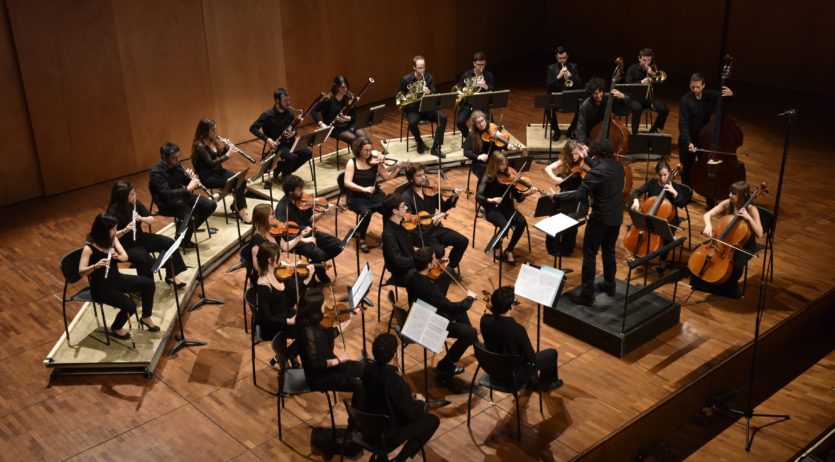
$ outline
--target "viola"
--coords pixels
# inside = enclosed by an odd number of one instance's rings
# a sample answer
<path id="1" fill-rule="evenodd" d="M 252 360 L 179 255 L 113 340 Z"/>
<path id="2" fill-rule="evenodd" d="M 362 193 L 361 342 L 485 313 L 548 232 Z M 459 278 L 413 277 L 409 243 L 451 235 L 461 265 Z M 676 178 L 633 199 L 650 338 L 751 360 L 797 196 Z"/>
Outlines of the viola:
<path id="1" fill-rule="evenodd" d="M 720 219 L 717 225 L 717 229 L 723 229 L 717 238 L 709 240 L 698 248 L 692 253 L 688 262 L 688 267 L 692 274 L 710 284 L 722 284 L 730 278 L 733 268 L 733 260 L 735 249 L 745 244 L 751 238 L 751 231 L 747 222 L 737 213 L 731 215 L 726 215 Z M 766 185 L 764 181 L 759 188 L 754 189 L 749 198 L 740 209 L 746 209 L 758 195 L 767 192 Z"/>
<path id="2" fill-rule="evenodd" d="M 301 210 L 308 210 L 312 207 L 315 212 L 319 213 L 327 211 L 332 207 L 336 207 L 340 211 L 347 209 L 343 206 L 330 203 L 323 197 L 316 197 L 314 200 L 313 196 L 305 192 L 300 198 L 294 201 L 295 205 Z"/>
<path id="3" fill-rule="evenodd" d="M 631 254 L 636 257 L 640 257 L 658 250 L 663 244 L 661 237 L 654 233 L 644 233 L 646 232 L 632 225 L 623 240 L 624 248 Z M 658 196 L 651 196 L 644 201 L 641 207 L 641 212 L 646 215 L 657 216 L 665 218 L 671 224 L 677 215 L 676 207 L 666 198 L 667 190 L 663 188 L 661 192 Z M 674 177 L 681 171 L 681 164 L 669 172 L 668 183 L 672 182 Z"/>
<path id="4" fill-rule="evenodd" d="M 293 221 L 283 222 L 277 220 L 273 218 L 270 225 L 270 233 L 273 237 L 288 236 L 293 236 L 298 235 L 302 228 L 297 223 Z"/>
<path id="5" fill-rule="evenodd" d="M 446 272 L 447 272 L 447 268 L 446 264 L 442 261 L 433 256 L 434 264 L 428 271 L 428 276 L 431 280 L 436 281 Z"/>
<path id="6" fill-rule="evenodd" d="M 496 144 L 494 145 L 501 149 L 520 149 L 521 145 L 511 142 L 511 135 L 506 131 L 502 129 L 495 123 L 489 123 L 487 128 L 481 135 L 483 142 Z"/>
<path id="7" fill-rule="evenodd" d="M 372 156 L 369 160 L 369 165 L 377 165 L 381 163 L 385 166 L 390 167 L 397 165 L 400 161 L 400 160 L 390 156 L 384 154 L 377 151 L 372 151 Z"/>

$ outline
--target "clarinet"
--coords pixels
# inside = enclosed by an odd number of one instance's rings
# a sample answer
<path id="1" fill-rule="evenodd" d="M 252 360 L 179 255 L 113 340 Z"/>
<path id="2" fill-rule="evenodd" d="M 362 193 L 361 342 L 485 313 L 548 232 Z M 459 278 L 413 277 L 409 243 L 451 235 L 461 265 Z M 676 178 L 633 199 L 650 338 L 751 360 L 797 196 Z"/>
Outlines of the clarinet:
<path id="1" fill-rule="evenodd" d="M 109 271 L 113 252 L 114 250 L 115 245 L 116 244 L 112 243 L 108 251 L 106 262 L 105 279 L 107 279 L 109 275 Z"/>
<path id="2" fill-rule="evenodd" d="M 183 167 L 180 167 L 187 176 L 192 179 L 197 179 L 198 181 L 198 187 L 204 191 L 212 200 L 214 200 L 213 196 L 209 189 L 204 186 L 200 181 L 198 176 L 190 169 L 183 169 Z"/>
<path id="3" fill-rule="evenodd" d="M 132 233 L 133 240 L 135 243 L 136 239 L 136 204 L 137 200 L 135 198 L 133 205 L 132 222 L 134 226 Z"/>
<path id="4" fill-rule="evenodd" d="M 231 151 L 239 154 L 252 163 L 255 164 L 256 160 L 244 152 L 239 148 L 232 143 L 228 138 L 217 136 L 217 139 L 227 145 Z"/>

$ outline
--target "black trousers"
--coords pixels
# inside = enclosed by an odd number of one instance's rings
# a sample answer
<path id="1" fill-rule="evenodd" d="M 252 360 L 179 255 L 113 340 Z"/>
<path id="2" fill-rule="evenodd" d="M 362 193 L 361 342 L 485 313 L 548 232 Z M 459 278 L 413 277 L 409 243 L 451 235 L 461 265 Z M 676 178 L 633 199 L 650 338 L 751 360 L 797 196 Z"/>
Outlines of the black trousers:
<path id="1" fill-rule="evenodd" d="M 680 138 L 678 142 L 679 152 L 679 156 L 682 166 L 681 179 L 683 184 L 691 186 L 691 175 L 693 166 L 696 160 L 696 153 L 690 152 L 686 143 Z"/>
<path id="2" fill-rule="evenodd" d="M 473 112 L 473 107 L 466 103 L 461 103 L 458 108 L 456 115 L 456 125 L 465 140 L 468 138 L 469 132 L 467 125 L 468 120 Z"/>
<path id="3" fill-rule="evenodd" d="M 92 290 L 93 299 L 97 302 L 120 309 L 111 326 L 112 331 L 121 329 L 127 321 L 129 316 L 136 312 L 136 303 L 126 293 L 140 292 L 142 301 L 142 318 L 151 317 L 153 307 L 155 288 L 153 280 L 147 277 L 141 276 L 127 275 L 116 272 L 101 284 L 97 284 Z"/>
<path id="4" fill-rule="evenodd" d="M 438 364 L 441 368 L 445 365 L 453 366 L 462 357 L 464 353 L 477 339 L 477 332 L 472 326 L 466 311 L 451 319 L 447 329 L 449 334 L 448 337 L 457 339 L 449 349 L 446 355 Z"/>
<path id="5" fill-rule="evenodd" d="M 504 250 L 507 252 L 512 252 L 515 248 L 515 246 L 524 233 L 527 226 L 525 217 L 521 213 L 517 213 L 514 218 L 512 223 L 513 231 L 509 242 Z M 512 214 L 512 211 L 506 213 L 499 208 L 494 206 L 489 206 L 485 214 L 486 219 L 500 229 L 506 225 L 508 217 Z"/>
<path id="6" fill-rule="evenodd" d="M 360 217 L 367 212 L 370 212 L 368 217 L 362 222 L 357 230 L 357 234 L 362 241 L 366 238 L 366 233 L 374 212 L 376 212 L 382 215 L 382 204 L 385 196 L 381 191 L 377 190 L 370 198 L 365 195 L 355 194 L 350 194 L 348 200 L 349 208 L 356 213 Z"/>
<path id="7" fill-rule="evenodd" d="M 418 143 L 422 143 L 422 141 L 419 129 L 419 121 L 429 121 L 437 123 L 436 131 L 434 135 L 433 146 L 442 146 L 444 134 L 447 121 L 447 117 L 443 112 L 433 111 L 426 111 L 422 112 L 412 111 L 405 114 L 408 124 L 409 131 L 410 131 Z"/>
<path id="8" fill-rule="evenodd" d="M 439 426 L 440 422 L 439 418 L 433 414 L 426 412 L 419 419 L 401 426 L 391 426 L 384 436 L 386 450 L 395 448 L 405 441 L 407 442 L 396 457 L 395 461 L 403 461 L 416 456 L 420 450 L 431 438 Z M 375 442 L 376 435 L 368 435 L 367 437 Z"/>
<path id="9" fill-rule="evenodd" d="M 621 225 L 608 226 L 593 218 L 587 222 L 584 239 L 582 273 L 582 293 L 584 297 L 593 297 L 595 292 L 594 284 L 597 254 L 602 245 L 602 256 L 604 275 L 604 284 L 609 288 L 615 288 L 616 261 L 615 248 Z"/>
<path id="10" fill-rule="evenodd" d="M 126 236 L 124 247 L 130 261 L 136 269 L 139 276 L 144 276 L 153 280 L 152 266 L 155 261 L 154 257 L 150 253 L 163 253 L 169 249 L 174 243 L 173 239 L 163 235 L 148 233 L 143 233 L 137 237 L 136 243 L 132 242 L 132 238 Z M 169 262 L 164 267 L 167 280 L 174 275 L 181 273 L 187 269 L 179 250 L 173 253 Z M 171 268 L 172 262 L 174 267 L 174 272 L 172 275 Z"/>
<path id="11" fill-rule="evenodd" d="M 437 258 L 443 258 L 446 247 L 451 247 L 449 255 L 449 267 L 453 268 L 457 268 L 469 244 L 470 240 L 456 231 L 439 225 L 431 227 L 428 232 L 424 232 L 423 236 L 425 245 L 432 247 Z"/>
<path id="12" fill-rule="evenodd" d="M 321 263 L 330 260 L 340 254 L 342 250 L 341 244 L 341 240 L 327 233 L 317 231 L 313 234 L 316 240 L 316 244 L 300 243 L 294 247 L 293 252 L 308 258 L 313 263 Z M 315 271 L 317 276 L 325 275 L 326 271 L 324 267 L 317 267 Z"/>
<path id="13" fill-rule="evenodd" d="M 649 108 L 653 105 L 657 114 L 657 115 L 650 130 L 653 131 L 664 128 L 665 122 L 669 113 L 669 110 L 665 103 L 656 98 L 652 100 L 652 102 L 645 100 L 631 100 L 630 102 L 632 134 L 637 134 L 640 125 L 642 112 L 645 108 Z"/>
<path id="14" fill-rule="evenodd" d="M 224 169 L 213 171 L 211 175 L 204 177 L 201 176 L 201 181 L 205 187 L 223 190 L 226 184 L 227 180 L 233 176 L 234 172 Z M 245 196 L 246 186 L 246 182 L 243 182 L 240 187 L 233 191 L 234 199 L 234 203 L 237 210 L 241 210 L 247 207 Z"/>
<path id="15" fill-rule="evenodd" d="M 563 135 L 557 121 L 557 111 L 552 109 L 549 113 L 549 120 L 552 131 L 556 133 L 560 136 Z M 568 130 L 568 136 L 572 137 L 577 125 L 577 117 L 576 113 L 575 113 Z"/>
<path id="16" fill-rule="evenodd" d="M 312 375 L 307 375 L 307 381 L 312 390 L 321 391 L 336 391 L 349 392 L 353 393 L 352 405 L 355 407 L 362 407 L 364 392 L 361 379 L 364 367 L 364 363 L 357 361 L 346 361 L 334 367 L 327 368 L 325 371 Z"/>
<path id="17" fill-rule="evenodd" d="M 161 215 L 175 217 L 182 221 L 187 215 L 196 201 L 197 203 L 193 215 L 195 227 L 200 227 L 217 208 L 217 204 L 213 201 L 203 196 L 192 195 L 184 200 L 178 200 L 165 204 L 158 204 L 159 211 Z M 183 240 L 190 242 L 193 233 L 193 229 L 190 225 Z"/>
<path id="18" fill-rule="evenodd" d="M 536 376 L 536 372 L 540 372 L 539 384 L 550 384 L 558 380 L 557 363 L 558 365 L 558 353 L 554 348 L 549 348 L 536 353 L 535 360 L 533 367 L 528 366 L 522 367 L 521 376 L 532 383 L 535 383 Z"/>
<path id="19" fill-rule="evenodd" d="M 292 174 L 312 158 L 312 153 L 310 149 L 305 147 L 292 152 L 290 150 L 290 146 L 283 146 L 278 149 L 277 153 L 282 161 L 276 165 L 273 174 L 274 177 L 280 173 L 286 176 Z"/>

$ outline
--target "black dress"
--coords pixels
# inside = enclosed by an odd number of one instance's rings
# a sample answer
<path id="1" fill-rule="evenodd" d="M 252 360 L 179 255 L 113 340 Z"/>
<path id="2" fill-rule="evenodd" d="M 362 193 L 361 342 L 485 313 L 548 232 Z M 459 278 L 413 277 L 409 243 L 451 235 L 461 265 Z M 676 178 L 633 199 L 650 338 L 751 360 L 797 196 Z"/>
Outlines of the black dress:
<path id="1" fill-rule="evenodd" d="M 210 149 L 205 145 L 201 144 L 197 147 L 195 155 L 192 160 L 195 170 L 201 181 L 206 187 L 223 190 L 228 180 L 234 176 L 234 172 L 222 167 L 223 157 L 229 150 L 228 146 L 219 152 Z M 246 182 L 242 182 L 240 187 L 233 191 L 235 199 L 234 204 L 238 211 L 239 210 L 246 208 L 245 189 L 246 191 Z"/>
<path id="2" fill-rule="evenodd" d="M 296 339 L 297 335 L 295 325 L 288 325 L 288 320 L 297 314 L 294 308 L 296 298 L 294 284 L 285 284 L 285 290 L 280 290 L 269 284 L 257 284 L 258 308 L 257 323 L 260 328 L 262 338 L 266 340 L 271 339 L 280 332 L 286 332 L 288 338 Z"/>
<path id="3" fill-rule="evenodd" d="M 136 312 L 136 303 L 126 293 L 140 292 L 142 300 L 142 317 L 146 318 L 151 316 L 153 306 L 155 287 L 153 280 L 148 277 L 120 274 L 116 259 L 111 259 L 109 271 L 105 279 L 106 268 L 97 268 L 88 275 L 92 297 L 96 302 L 117 308 L 119 312 L 111 326 L 111 330 L 115 331 L 121 329 L 127 321 L 129 316 Z M 107 257 L 107 253 L 88 242 L 84 245 L 92 250 L 88 264 L 92 265 L 100 260 Z"/>
<path id="4" fill-rule="evenodd" d="M 136 269 L 138 275 L 153 279 L 152 267 L 155 259 L 150 252 L 161 253 L 167 251 L 174 243 L 173 239 L 160 234 L 146 233 L 138 221 L 136 225 L 135 241 L 132 231 L 120 238 L 120 242 L 125 250 L 131 263 Z M 166 280 L 172 278 L 171 265 L 174 265 L 174 274 L 179 274 L 187 269 L 179 250 L 172 254 L 170 262 L 165 265 Z M 125 213 L 113 205 L 107 212 L 118 220 L 117 229 L 124 229 L 132 220 L 132 209 Z M 137 200 L 136 211 L 142 218 L 151 215 L 145 206 Z"/>
<path id="5" fill-rule="evenodd" d="M 368 169 L 359 169 L 355 158 L 352 160 L 354 164 L 354 171 L 353 182 L 362 187 L 375 186 L 374 194 L 370 195 L 350 190 L 348 190 L 347 199 L 349 208 L 361 216 L 367 212 L 372 212 L 382 213 L 383 200 L 385 196 L 377 183 L 377 166 L 373 166 Z M 358 228 L 357 233 L 360 239 L 365 239 L 366 232 L 371 218 L 369 215 Z"/>

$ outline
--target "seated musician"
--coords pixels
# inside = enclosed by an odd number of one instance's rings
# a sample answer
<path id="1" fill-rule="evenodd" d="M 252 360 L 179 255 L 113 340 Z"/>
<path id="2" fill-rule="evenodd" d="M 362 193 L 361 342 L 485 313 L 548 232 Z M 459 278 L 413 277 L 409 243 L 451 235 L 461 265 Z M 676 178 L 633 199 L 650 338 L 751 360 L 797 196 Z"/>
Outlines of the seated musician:
<path id="1" fill-rule="evenodd" d="M 473 54 L 473 68 L 463 73 L 459 79 L 457 86 L 464 89 L 468 82 L 473 82 L 478 92 L 483 91 L 493 91 L 495 87 L 495 80 L 493 74 L 485 69 L 486 65 L 486 54 L 480 51 Z M 472 103 L 468 97 L 464 97 L 458 105 L 456 116 L 456 124 L 461 133 L 465 144 L 469 134 L 468 121 L 470 120 L 473 109 Z"/>
<path id="2" fill-rule="evenodd" d="M 373 362 L 369 362 L 364 368 L 362 380 L 366 398 L 363 411 L 370 413 L 387 415 L 390 425 L 383 434 L 386 448 L 396 448 L 405 441 L 406 443 L 394 460 L 400 462 L 414 457 L 431 438 L 439 426 L 440 422 L 438 417 L 428 412 L 425 400 L 419 393 L 413 396 L 402 374 L 397 367 L 396 354 L 398 350 L 398 342 L 396 337 L 389 333 L 382 333 L 375 338 L 372 345 Z M 379 435 L 366 435 L 371 439 Z"/>
<path id="3" fill-rule="evenodd" d="M 420 121 L 429 121 L 437 124 L 430 154 L 444 158 L 445 154 L 441 151 L 447 119 L 446 114 L 434 110 L 419 112 L 420 100 L 401 107 L 408 122 L 408 127 L 416 141 L 418 154 L 423 154 L 426 150 L 426 145 L 420 136 L 419 125 Z M 409 94 L 409 86 L 418 81 L 424 81 L 422 92 L 426 95 L 437 93 L 432 75 L 426 72 L 426 66 L 424 56 L 416 55 L 413 59 L 413 72 L 402 77 L 400 83 L 400 92 L 404 95 Z"/>
<path id="4" fill-rule="evenodd" d="M 362 222 L 356 232 L 359 238 L 360 250 L 365 253 L 369 253 L 369 248 L 366 242 L 366 234 L 371 218 L 371 213 L 376 212 L 380 214 L 384 195 L 379 186 L 377 180 L 378 176 L 385 180 L 393 179 L 399 172 L 401 167 L 399 163 L 395 164 L 391 169 L 387 168 L 379 152 L 373 150 L 372 142 L 367 137 L 360 137 L 352 145 L 353 159 L 345 165 L 344 185 L 347 190 L 347 201 L 349 208 L 361 216 L 369 211 L 369 216 Z"/>
<path id="5" fill-rule="evenodd" d="M 592 77 L 586 85 L 585 89 L 591 95 L 581 104 L 577 117 L 577 128 L 575 132 L 576 140 L 585 145 L 589 145 L 589 137 L 593 128 L 603 120 L 606 111 L 607 101 L 610 96 L 606 91 L 605 81 L 601 78 L 597 77 Z M 617 89 L 613 89 L 610 94 L 616 99 L 615 103 L 621 102 L 613 107 L 613 113 L 619 113 L 622 111 L 621 104 L 629 104 L 630 99 Z"/>
<path id="6" fill-rule="evenodd" d="M 389 194 L 384 199 L 382 209 L 383 220 L 382 247 L 385 268 L 391 273 L 391 279 L 396 285 L 407 286 L 415 274 L 414 251 L 415 238 L 402 225 L 402 220 L 407 210 L 404 200 L 399 195 Z"/>
<path id="7" fill-rule="evenodd" d="M 631 209 L 638 212 L 641 211 L 641 205 L 639 201 L 639 197 L 658 197 L 662 191 L 666 191 L 665 200 L 669 200 L 676 208 L 683 208 L 690 202 L 692 195 L 692 191 L 688 188 L 674 182 L 670 175 L 670 166 L 663 160 L 657 163 L 655 167 L 656 178 L 647 182 L 643 185 L 632 192 L 632 200 Z M 662 274 L 666 271 L 666 262 L 667 252 L 661 256 L 661 262 L 657 268 L 658 272 Z M 672 222 L 673 225 L 678 225 L 681 220 L 677 213 Z"/>
<path id="8" fill-rule="evenodd" d="M 513 216 L 513 232 L 503 254 L 499 254 L 499 246 L 495 250 L 495 257 L 504 261 L 511 265 L 515 265 L 513 253 L 515 246 L 526 230 L 527 224 L 524 215 L 520 213 L 513 215 L 516 209 L 513 201 L 520 202 L 533 193 L 534 188 L 524 193 L 519 191 L 509 183 L 513 178 L 509 176 L 508 162 L 505 156 L 499 152 L 491 155 L 485 174 L 480 183 L 476 195 L 476 200 L 485 210 L 484 217 L 500 230 L 506 225 L 508 220 Z M 507 184 L 502 184 L 499 176 L 507 178 Z"/>
<path id="9" fill-rule="evenodd" d="M 110 335 L 121 340 L 128 340 L 132 337 L 123 327 L 131 315 L 136 312 L 136 303 L 128 294 L 137 292 L 141 293 L 142 307 L 142 316 L 139 321 L 151 332 L 160 332 L 159 328 L 151 317 L 154 299 L 155 287 L 153 279 L 145 276 L 137 276 L 119 273 L 118 262 L 128 261 L 128 256 L 116 235 L 117 219 L 107 214 L 100 214 L 94 219 L 80 258 L 78 271 L 81 277 L 89 276 L 92 299 L 120 310 L 110 327 Z"/>
<path id="10" fill-rule="evenodd" d="M 557 366 L 558 354 L 555 349 L 549 348 L 538 352 L 534 351 L 526 329 L 516 321 L 508 314 L 515 302 L 514 288 L 510 286 L 504 286 L 497 289 L 492 293 L 490 303 L 491 314 L 486 314 L 481 318 L 480 327 L 486 349 L 494 353 L 508 355 L 519 355 L 523 362 L 518 378 L 538 387 L 539 391 L 544 391 L 561 386 L 564 382 L 558 378 Z M 537 372 L 539 376 L 537 381 Z"/>
<path id="11" fill-rule="evenodd" d="M 468 123 L 471 129 L 464 145 L 464 156 L 471 160 L 473 173 L 479 182 L 483 176 L 490 156 L 495 152 L 502 150 L 507 149 L 507 145 L 501 146 L 497 145 L 489 134 L 489 124 L 484 113 L 476 109 L 472 114 Z"/>
<path id="12" fill-rule="evenodd" d="M 590 168 L 586 162 L 588 155 L 588 147 L 573 140 L 568 140 L 562 150 L 559 159 L 545 167 L 545 172 L 555 185 L 560 187 L 560 191 L 564 192 L 576 190 L 582 181 L 581 169 Z M 546 236 L 546 247 L 550 255 L 567 257 L 571 255 L 576 244 L 577 226 L 564 231 L 557 237 Z M 578 210 L 584 216 L 587 208 L 583 207 Z M 576 219 L 582 216 L 571 216 Z"/>
<path id="13" fill-rule="evenodd" d="M 314 217 L 317 222 L 331 209 L 321 212 L 315 212 L 312 206 L 302 204 L 304 208 L 299 208 L 304 192 L 304 180 L 294 175 L 290 175 L 285 178 L 283 185 L 284 196 L 276 205 L 275 213 L 278 220 L 282 222 L 290 221 L 295 223 L 301 228 L 308 228 L 313 226 Z M 314 228 L 313 233 L 313 242 L 301 242 L 295 246 L 293 252 L 306 257 L 313 263 L 324 263 L 342 253 L 342 242 L 338 238 Z M 320 283 L 327 284 L 331 281 L 324 266 L 316 266 L 316 276 Z"/>
<path id="14" fill-rule="evenodd" d="M 410 185 L 403 193 L 402 199 L 410 213 L 416 215 L 421 211 L 433 216 L 431 225 L 419 227 L 411 233 L 418 237 L 418 241 L 433 248 L 438 258 L 443 259 L 446 247 L 451 247 L 448 260 L 449 264 L 449 270 L 454 278 L 460 281 L 461 276 L 457 269 L 469 242 L 467 238 L 451 228 L 444 227 L 442 223 L 445 215 L 435 212 L 445 212 L 454 207 L 458 199 L 458 189 L 453 190 L 451 196 L 447 199 L 439 202 L 438 191 L 428 193 L 424 186 L 428 180 L 424 167 L 418 164 L 413 164 L 407 168 L 405 173 Z"/>
<path id="15" fill-rule="evenodd" d="M 728 198 L 721 201 L 704 215 L 705 228 L 702 233 L 708 237 L 717 237 L 722 233 L 722 229 L 713 230 L 712 219 L 730 215 L 738 215 L 749 226 L 751 233 L 749 240 L 740 247 L 747 252 L 754 253 L 756 245 L 756 239 L 763 237 L 763 229 L 757 207 L 750 203 L 746 208 L 741 208 L 752 197 L 749 185 L 743 181 L 739 181 L 732 184 Z M 696 289 L 734 298 L 742 297 L 738 281 L 744 270 L 745 264 L 751 257 L 746 253 L 735 251 L 733 255 L 733 267 L 731 275 L 727 281 L 720 285 L 710 284 L 693 274 L 690 284 Z"/>
<path id="16" fill-rule="evenodd" d="M 356 111 L 356 106 L 352 107 L 347 114 L 337 117 L 342 110 L 355 96 L 349 90 L 349 82 L 346 76 L 340 75 L 335 77 L 329 94 L 315 106 L 312 112 L 312 117 L 321 129 L 333 124 L 330 137 L 341 140 L 351 145 L 356 139 L 367 137 L 363 129 L 354 130 Z"/>
<path id="17" fill-rule="evenodd" d="M 287 252 L 294 250 L 297 246 L 314 244 L 316 242 L 314 237 L 310 235 L 312 230 L 308 227 L 301 228 L 299 232 L 291 238 L 287 235 L 280 239 L 278 237 L 285 233 L 278 232 L 274 236 L 271 219 L 274 214 L 272 207 L 268 204 L 259 204 L 254 207 L 252 219 L 252 231 L 250 239 L 247 245 L 249 249 L 242 252 L 242 257 L 251 270 L 251 286 L 255 287 L 257 283 L 258 272 L 254 262 L 257 262 L 257 256 L 261 245 L 265 243 L 271 243 L 280 245 L 280 250 Z"/>
<path id="18" fill-rule="evenodd" d="M 233 176 L 234 172 L 223 168 L 221 164 L 230 158 L 228 146 L 217 138 L 216 122 L 209 118 L 202 118 L 197 127 L 192 146 L 192 161 L 195 171 L 203 184 L 207 187 L 221 190 L 225 187 L 227 180 Z M 246 189 L 245 180 L 234 192 L 234 201 L 231 207 L 233 212 L 237 212 L 242 222 L 249 224 L 251 220 L 246 210 L 247 206 L 245 195 Z"/>
<path id="19" fill-rule="evenodd" d="M 579 89 L 582 85 L 582 81 L 577 64 L 568 61 L 569 55 L 564 47 L 558 46 L 555 50 L 555 54 L 556 62 L 549 65 L 546 70 L 545 88 L 547 93 L 560 93 L 566 90 Z M 552 109 L 549 113 L 552 141 L 558 141 L 562 134 L 557 121 L 557 111 Z M 574 117 L 568 131 L 570 137 L 572 135 L 576 126 L 576 117 Z M 572 82 L 569 88 L 567 81 Z"/>
<path id="20" fill-rule="evenodd" d="M 669 112 L 669 110 L 665 103 L 651 93 L 651 99 L 635 100 L 630 101 L 629 105 L 631 112 L 631 132 L 633 135 L 638 133 L 643 109 L 652 108 L 658 113 L 648 133 L 655 133 L 663 129 Z M 644 48 L 639 51 L 638 62 L 628 67 L 625 77 L 626 84 L 634 83 L 638 83 L 652 86 L 653 78 L 657 72 L 654 63 L 654 54 L 652 48 Z"/>
<path id="21" fill-rule="evenodd" d="M 117 219 L 117 236 L 126 252 L 129 260 L 136 269 L 138 275 L 147 277 L 153 280 L 152 267 L 155 261 L 150 252 L 163 253 L 174 244 L 174 240 L 170 237 L 154 233 L 146 233 L 141 224 L 154 224 L 154 218 L 143 204 L 138 201 L 135 189 L 130 182 L 119 180 L 112 187 L 110 202 L 107 209 L 107 213 Z M 166 276 L 164 281 L 171 285 L 176 285 L 178 289 L 184 288 L 186 284 L 177 280 L 175 275 L 181 273 L 187 269 L 179 249 L 171 255 L 171 261 L 164 266 Z"/>
<path id="22" fill-rule="evenodd" d="M 176 144 L 168 142 L 161 146 L 160 151 L 161 160 L 150 169 L 149 189 L 161 215 L 175 217 L 181 220 L 186 218 L 196 202 L 192 217 L 194 222 L 194 226 L 188 226 L 184 239 L 181 246 L 185 248 L 193 248 L 197 246 L 191 239 L 193 230 L 201 226 L 216 209 L 217 204 L 214 200 L 193 194 L 194 190 L 201 186 L 200 180 L 181 166 L 180 155 L 180 149 Z M 217 228 L 208 227 L 208 233 L 217 233 Z"/>
<path id="23" fill-rule="evenodd" d="M 477 331 L 472 327 L 467 312 L 474 302 L 476 294 L 469 290 L 465 299 L 458 302 L 452 302 L 444 294 L 439 286 L 432 281 L 428 274 L 430 267 L 436 264 L 433 248 L 427 247 L 422 247 L 415 252 L 414 260 L 416 273 L 407 288 L 410 306 L 418 298 L 437 308 L 437 314 L 446 318 L 450 321 L 447 329 L 450 337 L 457 339 L 449 349 L 445 357 L 435 366 L 438 372 L 451 376 L 457 375 L 463 372 L 464 368 L 455 364 L 462 357 L 467 348 L 477 341 Z"/>
<path id="24" fill-rule="evenodd" d="M 276 152 L 277 156 L 273 173 L 273 177 L 281 181 L 285 176 L 294 172 L 312 158 L 312 153 L 308 147 L 300 147 L 294 151 L 290 151 L 295 141 L 295 132 L 291 130 L 282 142 L 280 140 L 285 131 L 289 129 L 295 117 L 290 106 L 290 95 L 288 90 L 284 88 L 279 88 L 274 91 L 274 105 L 262 113 L 250 127 L 250 132 L 265 143 L 264 150 L 268 152 Z"/>

